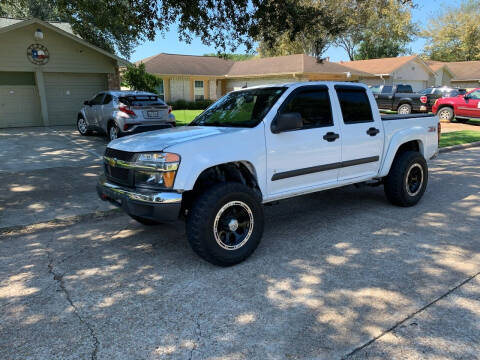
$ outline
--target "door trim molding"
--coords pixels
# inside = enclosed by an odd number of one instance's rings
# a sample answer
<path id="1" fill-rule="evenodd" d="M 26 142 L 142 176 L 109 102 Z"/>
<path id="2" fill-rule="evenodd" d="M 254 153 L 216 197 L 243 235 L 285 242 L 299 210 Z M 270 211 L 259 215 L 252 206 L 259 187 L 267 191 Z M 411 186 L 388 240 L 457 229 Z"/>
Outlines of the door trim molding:
<path id="1" fill-rule="evenodd" d="M 338 169 L 353 166 L 379 161 L 379 156 L 373 156 L 371 157 L 363 158 L 345 161 L 328 164 L 299 169 L 276 173 L 272 177 L 272 181 L 280 180 L 288 178 L 320 172 Z"/>

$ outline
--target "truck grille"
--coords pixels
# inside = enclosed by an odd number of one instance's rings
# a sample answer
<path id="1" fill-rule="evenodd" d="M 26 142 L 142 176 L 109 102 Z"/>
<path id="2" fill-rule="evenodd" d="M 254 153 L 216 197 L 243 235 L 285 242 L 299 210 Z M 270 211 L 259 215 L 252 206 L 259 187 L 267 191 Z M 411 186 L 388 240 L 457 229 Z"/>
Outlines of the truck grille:
<path id="1" fill-rule="evenodd" d="M 104 164 L 105 172 L 107 179 L 115 183 L 121 184 L 121 185 L 133 187 L 134 179 L 134 174 L 133 170 L 115 166 L 113 166 L 109 163 L 105 162 Z M 130 162 L 134 161 L 135 153 L 122 151 L 109 148 L 107 148 L 105 152 L 105 156 L 118 160 Z"/>

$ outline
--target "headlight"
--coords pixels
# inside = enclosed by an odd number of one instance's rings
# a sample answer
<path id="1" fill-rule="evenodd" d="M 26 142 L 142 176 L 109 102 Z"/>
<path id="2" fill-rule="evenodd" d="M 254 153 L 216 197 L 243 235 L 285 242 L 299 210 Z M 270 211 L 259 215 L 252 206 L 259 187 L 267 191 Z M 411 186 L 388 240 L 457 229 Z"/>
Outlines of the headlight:
<path id="1" fill-rule="evenodd" d="M 180 161 L 180 156 L 172 153 L 141 153 L 138 157 L 135 163 L 135 185 L 140 186 L 162 188 L 172 188 L 179 165 Z"/>

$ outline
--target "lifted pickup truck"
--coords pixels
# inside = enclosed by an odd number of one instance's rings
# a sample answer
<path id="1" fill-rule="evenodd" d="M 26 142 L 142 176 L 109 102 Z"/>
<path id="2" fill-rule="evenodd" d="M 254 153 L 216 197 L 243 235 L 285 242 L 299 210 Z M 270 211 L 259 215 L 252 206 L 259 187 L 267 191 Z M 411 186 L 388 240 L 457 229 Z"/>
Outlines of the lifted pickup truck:
<path id="1" fill-rule="evenodd" d="M 404 85 L 398 84 L 396 85 L 382 85 L 372 86 L 371 89 L 373 93 L 379 109 L 386 110 L 396 111 L 400 114 L 405 115 L 414 112 L 428 112 L 427 103 L 427 96 L 413 93 L 411 85 Z"/>
<path id="2" fill-rule="evenodd" d="M 109 143 L 104 156 L 105 175 L 100 178 L 97 188 L 100 197 L 121 206 L 131 217 L 144 224 L 149 225 L 185 217 L 187 237 L 194 251 L 208 262 L 223 266 L 232 265 L 242 261 L 252 254 L 262 237 L 264 218 L 262 205 L 291 197 L 361 182 L 383 184 L 388 201 L 400 206 L 413 206 L 420 200 L 427 186 L 428 172 L 426 160 L 436 155 L 438 147 L 438 118 L 434 116 L 396 115 L 380 117 L 373 95 L 367 87 L 361 84 L 343 83 L 320 83 L 311 82 L 256 87 L 231 92 L 209 107 L 188 126 L 149 132 L 115 140 Z"/>

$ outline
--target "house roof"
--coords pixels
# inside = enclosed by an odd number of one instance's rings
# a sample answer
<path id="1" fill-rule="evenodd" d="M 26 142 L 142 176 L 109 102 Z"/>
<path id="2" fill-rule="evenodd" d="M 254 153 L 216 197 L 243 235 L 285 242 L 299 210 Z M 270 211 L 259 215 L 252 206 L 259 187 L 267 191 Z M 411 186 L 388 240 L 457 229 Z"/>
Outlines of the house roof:
<path id="1" fill-rule="evenodd" d="M 451 62 L 445 63 L 454 75 L 453 81 L 480 80 L 480 61 L 465 61 L 463 62 Z"/>
<path id="2" fill-rule="evenodd" d="M 126 60 L 121 58 L 90 43 L 84 40 L 78 36 L 74 34 L 70 24 L 59 22 L 48 22 L 35 18 L 25 20 L 4 18 L 0 18 L 0 33 L 3 33 L 27 26 L 32 24 L 36 24 L 44 26 L 44 27 L 61 34 L 81 44 L 117 61 L 121 65 L 126 65 L 130 63 Z"/>
<path id="3" fill-rule="evenodd" d="M 241 61 L 226 60 L 211 56 L 198 56 L 171 54 L 162 53 L 136 62 L 137 63 L 144 63 L 147 71 L 151 73 L 166 75 L 203 75 L 233 77 L 285 74 L 300 73 L 334 73 L 343 74 L 349 72 L 356 75 L 372 76 L 370 74 L 350 68 L 340 64 L 326 61 L 320 63 L 313 57 L 303 54 L 263 58 L 257 58 Z"/>
<path id="4" fill-rule="evenodd" d="M 199 75 L 220 76 L 224 76 L 235 62 L 223 59 L 213 56 L 198 56 L 174 54 L 160 53 L 160 54 L 152 56 L 136 62 L 135 64 L 144 63 L 147 72 L 158 74 L 185 75 Z"/>
<path id="5" fill-rule="evenodd" d="M 357 70 L 366 72 L 372 74 L 378 75 L 382 74 L 383 75 L 392 74 L 396 70 L 411 61 L 419 58 L 415 55 L 410 56 L 406 56 L 391 58 L 386 58 L 363 60 L 352 61 L 344 62 L 339 63 L 343 65 Z"/>

